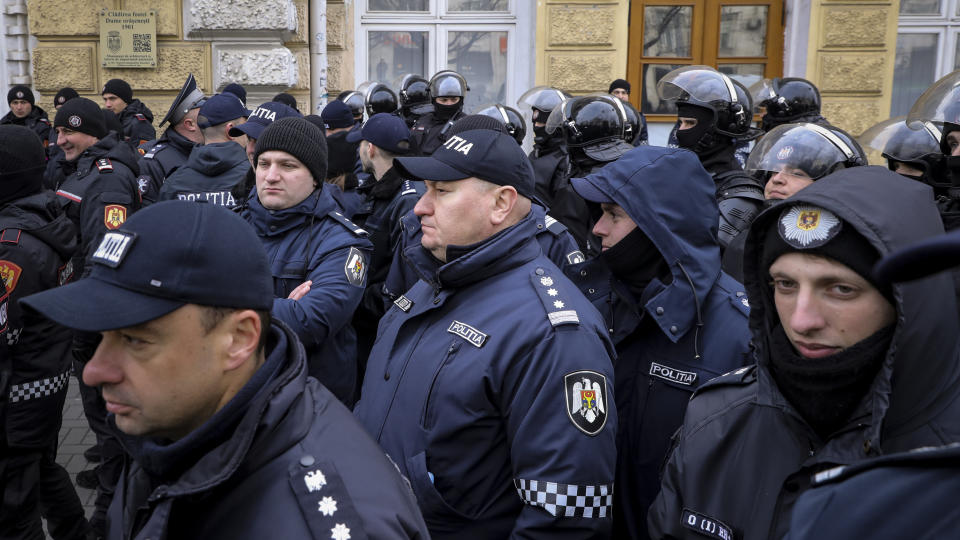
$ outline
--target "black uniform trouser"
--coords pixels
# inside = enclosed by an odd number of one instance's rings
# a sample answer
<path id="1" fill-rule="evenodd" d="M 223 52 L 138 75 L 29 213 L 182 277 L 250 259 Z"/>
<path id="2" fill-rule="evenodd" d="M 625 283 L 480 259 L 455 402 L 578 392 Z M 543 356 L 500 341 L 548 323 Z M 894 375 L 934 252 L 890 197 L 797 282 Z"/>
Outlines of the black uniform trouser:
<path id="1" fill-rule="evenodd" d="M 90 518 L 90 523 L 96 531 L 102 533 L 104 528 L 108 508 L 112 499 L 115 487 L 122 471 L 124 452 L 116 436 L 107 423 L 105 404 L 97 388 L 86 385 L 82 380 L 82 373 L 85 362 L 75 361 L 75 371 L 78 377 L 79 386 L 84 412 L 91 429 L 96 436 L 101 455 L 101 461 L 97 469 L 98 483 L 94 514 Z"/>

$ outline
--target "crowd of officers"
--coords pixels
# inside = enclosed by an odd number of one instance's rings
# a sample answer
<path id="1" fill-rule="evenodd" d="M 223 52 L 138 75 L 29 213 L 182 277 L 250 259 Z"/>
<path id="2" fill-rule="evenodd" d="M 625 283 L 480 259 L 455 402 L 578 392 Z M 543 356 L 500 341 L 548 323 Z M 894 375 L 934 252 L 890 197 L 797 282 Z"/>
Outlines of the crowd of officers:
<path id="1" fill-rule="evenodd" d="M 880 508 L 870 483 L 902 477 L 903 506 L 927 477 L 910 482 L 926 455 L 896 453 L 960 442 L 957 282 L 946 270 L 960 241 L 939 238 L 960 222 L 960 71 L 929 88 L 907 116 L 886 120 L 855 138 L 821 116 L 819 90 L 803 78 L 766 79 L 750 87 L 708 66 L 685 66 L 661 78 L 658 97 L 676 106 L 677 121 L 666 147 L 649 145 L 645 116 L 629 103 L 630 84 L 618 78 L 606 92 L 575 97 L 552 87 L 532 87 L 515 105 L 491 104 L 464 111 L 469 82 L 455 70 L 404 78 L 398 91 L 376 81 L 342 93 L 317 115 L 302 115 L 290 94 L 248 109 L 244 87 L 234 83 L 207 97 L 190 75 L 154 133 L 153 115 L 124 80 L 112 79 L 102 88 L 103 106 L 65 87 L 56 96 L 52 123 L 27 86 L 9 89 L 10 112 L 0 120 L 0 426 L 0 538 L 43 539 L 42 517 L 52 538 L 718 538 L 845 538 L 905 517 L 876 511 L 868 525 L 835 504 Z M 65 470 L 55 460 L 69 375 L 75 375 L 96 445 L 84 454 L 95 466 L 76 479 L 98 493 L 89 521 Z M 921 538 L 945 524 L 924 519 L 901 529 Z M 949 449 L 927 453 L 936 465 L 957 454 Z M 865 149 L 881 155 L 888 167 L 869 166 Z"/>

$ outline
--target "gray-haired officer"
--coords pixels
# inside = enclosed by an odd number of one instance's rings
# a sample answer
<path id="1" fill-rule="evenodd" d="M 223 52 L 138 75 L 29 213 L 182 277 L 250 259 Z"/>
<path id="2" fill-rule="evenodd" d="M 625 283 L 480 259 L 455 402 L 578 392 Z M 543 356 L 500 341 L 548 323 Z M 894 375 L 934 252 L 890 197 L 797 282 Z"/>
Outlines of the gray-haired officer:
<path id="1" fill-rule="evenodd" d="M 146 206 L 156 201 L 164 181 L 186 162 L 194 146 L 203 143 L 203 136 L 197 122 L 200 107 L 205 103 L 206 99 L 203 93 L 199 88 L 192 74 L 190 74 L 167 113 L 161 121 L 160 127 L 169 122 L 169 126 L 160 139 L 150 141 L 141 145 L 138 149 L 142 158 L 140 162 L 141 173 L 138 177 L 138 186 Z"/>
<path id="2" fill-rule="evenodd" d="M 102 388 L 113 427 L 120 432 L 134 461 L 126 466 L 110 509 L 107 538 L 408 538 L 428 537 L 410 489 L 388 460 L 326 388 L 307 376 L 306 358 L 294 332 L 269 314 L 274 301 L 268 259 L 254 232 L 237 215 L 215 205 L 168 201 L 153 205 L 104 237 L 93 255 L 94 269 L 87 279 L 24 299 L 24 303 L 55 321 L 80 330 L 101 332 L 104 337 L 82 375 L 87 383 Z"/>

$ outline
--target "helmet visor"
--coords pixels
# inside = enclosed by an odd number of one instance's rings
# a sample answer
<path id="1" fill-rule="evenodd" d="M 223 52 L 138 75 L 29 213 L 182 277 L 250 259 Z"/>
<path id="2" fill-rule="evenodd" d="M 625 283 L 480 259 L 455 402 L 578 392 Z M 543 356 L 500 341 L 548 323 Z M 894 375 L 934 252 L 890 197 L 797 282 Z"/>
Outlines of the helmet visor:
<path id="1" fill-rule="evenodd" d="M 541 111 L 551 111 L 563 100 L 571 96 L 555 88 L 546 86 L 538 86 L 528 90 L 518 99 L 517 104 L 521 110 L 526 111 L 533 109 L 537 109 Z"/>
<path id="2" fill-rule="evenodd" d="M 922 123 L 926 121 L 941 124 L 948 122 L 960 125 L 960 70 L 946 75 L 925 91 L 917 100 L 911 108 L 907 116 L 907 124 L 914 129 L 920 129 Z"/>
<path id="3" fill-rule="evenodd" d="M 940 154 L 939 140 L 934 133 L 939 133 L 933 125 L 928 122 L 918 124 L 922 129 L 915 130 L 910 128 L 906 122 L 906 116 L 899 116 L 879 123 L 869 128 L 857 138 L 860 145 L 870 153 L 870 157 L 876 159 L 879 155 L 897 161 L 910 162 L 915 161 L 928 154 Z"/>
<path id="4" fill-rule="evenodd" d="M 775 98 L 777 94 L 774 89 L 772 79 L 766 78 L 752 84 L 748 89 L 754 104 L 754 114 L 761 114 L 765 108 L 765 101 Z"/>
<path id="5" fill-rule="evenodd" d="M 834 134 L 824 128 L 810 124 L 786 124 L 774 128 L 760 139 L 750 154 L 744 168 L 748 171 L 784 172 L 814 179 L 818 179 L 830 173 L 837 164 L 846 162 L 851 158 L 840 148 L 846 144 Z M 841 146 L 831 140 L 831 136 L 837 140 Z"/>
<path id="6" fill-rule="evenodd" d="M 663 77 L 657 84 L 658 95 L 664 100 L 673 101 L 684 101 L 693 100 L 708 103 L 714 101 L 722 101 L 733 102 L 738 101 L 735 87 L 730 79 L 712 68 L 698 65 L 682 67 L 672 71 Z"/>

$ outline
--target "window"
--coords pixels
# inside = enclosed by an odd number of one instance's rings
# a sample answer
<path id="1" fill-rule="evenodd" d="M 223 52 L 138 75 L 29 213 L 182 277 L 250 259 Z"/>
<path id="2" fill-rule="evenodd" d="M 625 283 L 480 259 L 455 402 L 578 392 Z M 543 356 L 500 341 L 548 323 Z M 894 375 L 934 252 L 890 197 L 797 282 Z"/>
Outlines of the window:
<path id="1" fill-rule="evenodd" d="M 657 83 L 664 75 L 681 66 L 699 64 L 712 66 L 736 79 L 747 86 L 765 77 L 781 77 L 783 51 L 782 0 L 631 0 L 628 79 L 634 89 L 630 98 L 651 121 L 675 121 L 676 108 L 671 104 L 660 100 L 656 90 Z"/>
<path id="2" fill-rule="evenodd" d="M 960 31 L 960 0 L 901 0 L 900 6 L 891 109 L 891 116 L 905 115 L 919 96 L 937 80 L 960 67 L 960 41 L 957 36 Z"/>
<path id="3" fill-rule="evenodd" d="M 516 98 L 533 84 L 533 64 L 518 65 L 518 59 L 532 55 L 534 28 L 534 4 L 526 0 L 358 0 L 358 34 L 361 38 L 356 57 L 356 83 L 373 80 L 385 83 L 397 90 L 404 75 L 411 73 L 419 74 L 428 79 L 441 69 L 452 69 L 464 76 L 470 88 L 465 101 L 465 111 L 470 112 L 482 105 L 496 102 L 515 107 Z"/>

